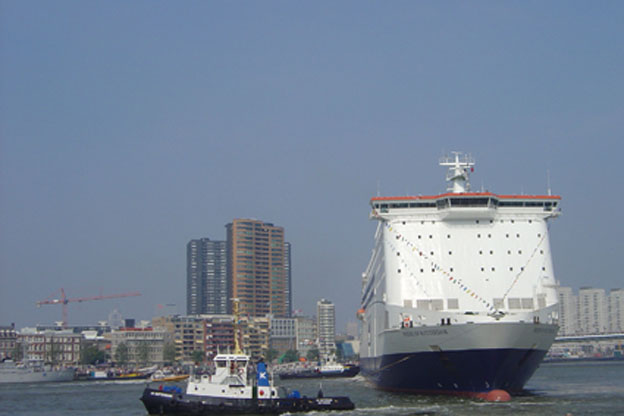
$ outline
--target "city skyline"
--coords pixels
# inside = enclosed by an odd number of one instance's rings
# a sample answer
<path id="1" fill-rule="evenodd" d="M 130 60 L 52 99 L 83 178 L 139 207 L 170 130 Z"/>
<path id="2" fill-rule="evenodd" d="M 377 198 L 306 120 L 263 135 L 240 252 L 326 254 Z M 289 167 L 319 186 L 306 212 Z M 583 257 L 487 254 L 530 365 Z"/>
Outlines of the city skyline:
<path id="1" fill-rule="evenodd" d="M 186 243 L 194 238 L 223 235 L 223 225 L 233 218 L 259 218 L 284 227 L 293 246 L 292 306 L 313 315 L 318 298 L 335 301 L 337 326 L 342 329 L 360 307 L 361 281 L 374 242 L 375 222 L 368 220 L 371 196 L 434 195 L 445 192 L 445 171 L 436 164 L 440 156 L 455 150 L 471 153 L 476 162 L 472 189 L 504 194 L 561 194 L 562 214 L 549 229 L 555 278 L 564 286 L 618 287 L 622 224 L 617 220 L 624 196 L 619 193 L 624 111 L 623 3 L 548 2 L 467 4 L 344 2 L 264 2 L 245 4 L 222 2 L 90 2 L 32 0 L 28 2 L 3 2 L 0 23 L 0 274 L 0 321 L 20 327 L 61 320 L 61 307 L 34 305 L 62 288 L 72 297 L 139 291 L 142 297 L 69 304 L 69 325 L 104 320 L 113 308 L 140 321 L 161 313 L 184 313 L 186 305 Z"/>

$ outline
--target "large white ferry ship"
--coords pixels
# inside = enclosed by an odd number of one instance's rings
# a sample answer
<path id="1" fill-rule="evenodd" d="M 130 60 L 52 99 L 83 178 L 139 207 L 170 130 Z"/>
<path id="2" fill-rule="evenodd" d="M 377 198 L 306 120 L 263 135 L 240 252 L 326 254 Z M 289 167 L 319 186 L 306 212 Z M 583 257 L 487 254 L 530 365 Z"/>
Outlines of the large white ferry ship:
<path id="1" fill-rule="evenodd" d="M 560 195 L 504 195 L 487 192 L 470 192 L 469 177 L 474 168 L 474 159 L 455 151 L 452 157 L 441 158 L 440 165 L 448 168 L 446 179 L 450 185 L 446 193 L 431 196 L 373 197 L 370 202 L 372 207 L 371 218 L 379 222 L 375 235 L 375 244 L 370 261 L 363 275 L 361 307 L 357 314 L 362 321 L 360 357 L 362 372 L 380 389 L 418 393 L 438 393 L 474 396 L 498 400 L 520 391 L 538 367 L 555 338 L 558 328 L 556 285 L 551 257 L 547 222 L 560 214 Z M 503 393 L 492 398 L 492 392 Z"/>

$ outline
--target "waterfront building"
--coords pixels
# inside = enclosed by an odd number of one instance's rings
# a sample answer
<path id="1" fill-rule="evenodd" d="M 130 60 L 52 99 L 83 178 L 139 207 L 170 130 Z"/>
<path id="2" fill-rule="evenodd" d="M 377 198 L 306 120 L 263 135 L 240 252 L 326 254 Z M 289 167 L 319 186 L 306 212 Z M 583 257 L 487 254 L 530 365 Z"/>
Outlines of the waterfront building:
<path id="1" fill-rule="evenodd" d="M 0 326 L 0 360 L 8 357 L 15 358 L 14 356 L 17 343 L 17 335 L 14 324 L 8 326 Z"/>
<path id="2" fill-rule="evenodd" d="M 239 323 L 242 335 L 242 341 L 241 346 L 244 352 L 249 355 L 254 362 L 265 356 L 269 348 L 270 328 L 270 319 L 267 317 L 249 317 L 245 316 L 240 318 Z"/>
<path id="3" fill-rule="evenodd" d="M 317 319 L 318 341 L 319 352 L 321 359 L 328 360 L 335 352 L 336 347 L 335 342 L 335 306 L 331 301 L 324 299 L 317 302 Z"/>
<path id="4" fill-rule="evenodd" d="M 29 360 L 41 361 L 58 365 L 76 365 L 80 363 L 80 354 L 82 342 L 82 335 L 71 330 L 46 330 L 40 331 L 34 328 L 24 328 L 19 333 L 17 337 L 18 348 L 21 350 L 24 357 Z"/>
<path id="5" fill-rule="evenodd" d="M 286 317 L 290 317 L 290 284 L 288 280 L 290 265 L 286 263 L 290 257 L 290 245 L 286 246 L 284 239 L 284 229 L 273 224 L 251 219 L 236 219 L 226 225 L 227 235 L 227 273 L 230 284 L 230 297 L 239 299 L 240 311 L 242 315 Z"/>
<path id="6" fill-rule="evenodd" d="M 311 317 L 301 316 L 296 316 L 295 319 L 296 343 L 296 348 L 300 355 L 305 358 L 310 350 L 318 348 L 317 341 L 318 336 L 317 333 L 317 324 L 315 319 Z"/>
<path id="7" fill-rule="evenodd" d="M 617 288 L 619 289 L 612 289 L 609 294 L 608 301 L 608 330 L 612 333 L 624 333 L 624 289 Z"/>
<path id="8" fill-rule="evenodd" d="M 578 300 L 574 293 L 573 289 L 570 287 L 559 287 L 557 290 L 559 314 L 559 336 L 573 335 L 577 333 L 578 327 Z"/>
<path id="9" fill-rule="evenodd" d="M 596 288 L 584 287 L 579 290 L 578 301 L 578 322 L 579 334 L 585 335 L 590 334 L 599 334 L 607 332 L 607 308 L 605 290 Z"/>
<path id="10" fill-rule="evenodd" d="M 111 340 L 111 356 L 114 362 L 117 358 L 117 351 L 122 343 L 127 347 L 127 362 L 123 364 L 138 365 L 147 365 L 156 364 L 160 365 L 164 364 L 164 346 L 171 341 L 170 334 L 165 328 L 156 328 L 149 327 L 145 328 L 121 328 L 105 335 Z"/>
<path id="11" fill-rule="evenodd" d="M 163 329 L 169 334 L 169 338 L 175 347 L 175 361 L 193 361 L 193 355 L 195 351 L 200 351 L 205 356 L 205 328 L 204 319 L 197 315 L 189 316 L 183 316 L 175 315 L 171 316 L 157 317 L 152 319 L 152 326 L 157 329 Z"/>
<path id="12" fill-rule="evenodd" d="M 296 339 L 296 329 L 295 318 L 280 318 L 272 317 L 270 321 L 270 348 L 277 350 L 280 355 L 290 350 L 297 350 Z"/>
<path id="13" fill-rule="evenodd" d="M 234 326 L 234 317 L 231 315 L 220 315 L 205 318 L 205 344 L 206 356 L 208 360 L 212 359 L 219 353 L 234 351 L 234 339 L 235 335 Z M 242 344 L 240 348 L 244 348 Z"/>
<path id="14" fill-rule="evenodd" d="M 213 241 L 208 238 L 192 240 L 187 244 L 187 315 L 202 314 L 228 314 L 229 296 L 228 282 L 226 268 L 227 262 L 225 241 Z"/>

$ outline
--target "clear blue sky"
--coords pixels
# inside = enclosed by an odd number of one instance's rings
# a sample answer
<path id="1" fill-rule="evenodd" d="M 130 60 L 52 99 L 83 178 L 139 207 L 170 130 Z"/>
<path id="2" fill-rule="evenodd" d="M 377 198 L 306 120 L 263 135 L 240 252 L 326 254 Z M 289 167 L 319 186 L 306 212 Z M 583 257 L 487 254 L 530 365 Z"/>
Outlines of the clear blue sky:
<path id="1" fill-rule="evenodd" d="M 382 195 L 433 194 L 444 191 L 444 170 L 436 165 L 444 151 L 470 151 L 477 161 L 472 187 L 499 193 L 546 193 L 548 170 L 553 193 L 563 195 L 563 215 L 550 226 L 556 278 L 568 286 L 622 287 L 622 158 L 624 151 L 624 2 L 527 1 L 519 2 L 320 1 L 298 2 L 131 1 L 0 1 L 0 6 L 0 324 L 32 325 L 61 319 L 60 306 L 35 307 L 35 302 L 63 288 L 73 297 L 136 291 L 144 293 L 140 298 L 71 304 L 70 323 L 89 323 L 105 318 L 116 307 L 127 317 L 150 320 L 159 304 L 176 304 L 177 312 L 185 313 L 186 243 L 195 238 L 225 239 L 225 224 L 238 217 L 252 217 L 283 226 L 293 247 L 294 305 L 313 315 L 317 299 L 324 297 L 336 302 L 339 329 L 355 317 L 360 295 L 360 277 L 371 251 L 375 224 L 368 220 L 368 200 L 380 189 Z"/>

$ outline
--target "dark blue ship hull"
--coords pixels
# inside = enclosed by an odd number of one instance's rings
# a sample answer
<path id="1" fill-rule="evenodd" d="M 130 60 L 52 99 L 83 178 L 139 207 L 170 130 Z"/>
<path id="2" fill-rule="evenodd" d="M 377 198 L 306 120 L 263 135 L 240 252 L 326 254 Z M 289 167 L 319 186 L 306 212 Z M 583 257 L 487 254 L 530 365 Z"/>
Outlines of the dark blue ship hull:
<path id="1" fill-rule="evenodd" d="M 376 358 L 363 358 L 360 362 L 362 373 L 374 383 L 377 388 L 391 391 L 427 394 L 447 394 L 473 396 L 478 396 L 493 390 L 504 390 L 510 393 L 519 393 L 526 383 L 540 365 L 547 351 L 531 349 L 478 349 L 480 350 L 420 352 L 416 353 L 384 355 Z"/>

